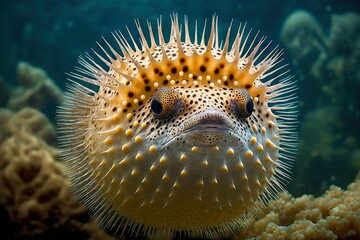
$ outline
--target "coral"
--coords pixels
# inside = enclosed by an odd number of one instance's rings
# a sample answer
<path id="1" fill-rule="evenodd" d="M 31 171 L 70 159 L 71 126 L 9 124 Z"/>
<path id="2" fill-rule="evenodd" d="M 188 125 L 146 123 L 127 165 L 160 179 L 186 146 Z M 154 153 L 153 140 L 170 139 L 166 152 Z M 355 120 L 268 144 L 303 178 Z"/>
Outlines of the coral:
<path id="1" fill-rule="evenodd" d="M 8 132 L 6 126 L 6 125 L 9 120 L 13 115 L 13 112 L 5 108 L 0 108 L 0 143 L 8 137 Z"/>
<path id="2" fill-rule="evenodd" d="M 322 32 L 328 32 L 322 28 L 313 15 L 308 12 L 302 11 L 296 11 L 287 18 L 283 25 L 281 32 L 281 39 L 283 43 L 289 50 L 294 60 L 293 62 L 298 72 L 297 77 L 304 81 L 304 87 L 307 91 L 305 97 L 311 97 L 311 99 L 304 99 L 305 102 L 310 102 L 314 107 L 318 103 L 322 104 L 335 103 L 344 107 L 348 106 L 349 110 L 356 111 L 359 107 L 359 98 L 357 92 L 353 89 L 358 89 L 360 72 L 358 67 L 360 60 L 360 15 L 356 13 L 350 13 L 339 15 L 333 14 L 331 20 L 331 25 L 329 37 Z M 321 92 L 316 92 L 317 89 L 321 89 Z M 315 100 L 313 96 L 318 96 Z"/>
<path id="3" fill-rule="evenodd" d="M 54 127 L 45 115 L 37 110 L 29 107 L 26 107 L 15 113 L 9 110 L 4 108 L 0 108 L 0 143 L 6 139 L 7 137 L 11 136 L 21 130 L 25 131 L 41 139 L 46 142 L 50 146 L 48 147 L 56 158 L 58 154 L 58 150 L 59 149 L 55 148 L 57 144 L 56 135 L 56 131 Z"/>
<path id="4" fill-rule="evenodd" d="M 346 13 L 348 14 L 338 15 L 334 14 L 331 19 L 332 21 L 329 38 L 328 45 L 329 58 L 324 70 L 329 73 L 329 78 L 327 79 L 328 84 L 324 84 L 323 90 L 327 97 L 333 97 L 332 102 L 337 102 L 344 105 L 342 107 L 348 108 L 354 115 L 360 115 L 360 97 L 358 93 L 358 90 L 360 86 L 360 71 L 359 67 L 360 61 L 360 15 L 355 13 Z"/>
<path id="5" fill-rule="evenodd" d="M 48 239 L 52 235 L 56 235 L 56 239 L 62 239 L 66 236 L 73 236 L 83 239 L 112 239 L 98 228 L 96 224 L 89 222 L 90 218 L 86 209 L 75 201 L 69 192 L 68 183 L 62 175 L 60 164 L 55 161 L 59 155 L 56 147 L 56 134 L 55 129 L 44 114 L 35 109 L 27 107 L 15 113 L 6 109 L 0 109 L 0 223 L 7 231 L 8 238 L 37 238 Z"/>
<path id="6" fill-rule="evenodd" d="M 235 239 L 250 239 L 255 238 L 260 240 L 271 239 L 360 239 L 360 171 L 355 182 L 348 185 L 347 191 L 335 186 L 331 186 L 322 196 L 317 198 L 311 195 L 304 195 L 298 198 L 294 198 L 288 193 L 281 193 L 279 199 L 270 202 L 267 208 L 265 217 L 258 220 L 238 235 Z"/>
<path id="7" fill-rule="evenodd" d="M 41 112 L 35 109 L 29 107 L 25 107 L 17 112 L 7 121 L 6 126 L 6 130 L 11 136 L 20 130 L 26 131 L 45 141 L 49 145 L 56 146 L 56 131 L 54 126 L 50 122 L 46 116 Z"/>
<path id="8" fill-rule="evenodd" d="M 293 64 L 295 65 L 302 64 L 310 60 L 311 65 L 313 74 L 320 74 L 315 71 L 317 70 L 316 65 L 320 65 L 326 57 L 326 38 L 323 32 L 321 27 L 314 17 L 309 13 L 305 11 L 296 11 L 287 18 L 284 23 L 282 28 L 281 35 L 281 39 L 292 55 L 294 60 Z M 314 59 L 316 59 L 315 62 L 317 64 L 314 64 Z"/>
<path id="9" fill-rule="evenodd" d="M 345 13 L 347 14 L 338 15 L 336 14 L 332 15 L 332 24 L 330 32 L 329 41 L 329 47 L 333 54 L 342 55 L 347 55 L 355 53 L 359 58 L 360 54 L 359 44 L 360 38 L 360 15 L 355 13 Z"/>
<path id="10" fill-rule="evenodd" d="M 75 201 L 69 192 L 68 186 L 68 182 L 62 177 L 60 164 L 56 163 L 52 153 L 48 151 L 48 147 L 45 142 L 21 129 L 3 142 L 0 146 L 0 201 L 1 205 L 2 219 L 6 219 L 9 226 L 7 229 L 8 235 L 14 238 L 49 239 L 63 239 L 67 236 L 70 236 L 82 239 L 112 239 L 100 230 L 92 223 L 88 223 L 89 219 L 86 209 Z"/>
<path id="11" fill-rule="evenodd" d="M 51 105 L 52 110 L 55 107 L 52 107 L 61 103 L 63 99 L 63 93 L 61 89 L 55 85 L 52 79 L 48 77 L 46 73 L 41 69 L 33 66 L 25 62 L 19 62 L 17 68 L 17 74 L 20 87 L 18 87 L 12 91 L 11 96 L 7 104 L 7 108 L 16 111 L 27 106 L 29 106 L 43 111 L 48 110 Z"/>
<path id="12" fill-rule="evenodd" d="M 281 39 L 292 55 L 295 73 L 300 83 L 300 118 L 300 135 L 299 160 L 295 162 L 295 178 L 288 189 L 316 194 L 320 194 L 332 184 L 343 187 L 347 185 L 360 168 L 356 163 L 360 131 L 357 126 L 360 119 L 360 96 L 358 92 L 360 85 L 360 32 L 360 15 L 356 13 L 335 14 L 331 15 L 331 27 L 325 30 L 311 13 L 303 11 L 296 11 L 286 19 L 281 32 Z M 317 173 L 320 166 L 323 170 L 321 174 Z"/>

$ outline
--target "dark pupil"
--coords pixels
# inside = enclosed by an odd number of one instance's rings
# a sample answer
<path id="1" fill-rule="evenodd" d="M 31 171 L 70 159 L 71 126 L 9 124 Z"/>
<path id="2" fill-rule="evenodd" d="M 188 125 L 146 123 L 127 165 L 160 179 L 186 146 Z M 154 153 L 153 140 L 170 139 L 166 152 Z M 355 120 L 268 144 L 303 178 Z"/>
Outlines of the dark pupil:
<path id="1" fill-rule="evenodd" d="M 160 114 L 162 111 L 162 106 L 160 102 L 158 100 L 154 99 L 151 104 L 151 110 L 156 114 Z"/>
<path id="2" fill-rule="evenodd" d="M 251 114 L 252 113 L 254 108 L 253 101 L 249 100 L 246 105 L 246 109 L 247 113 Z"/>

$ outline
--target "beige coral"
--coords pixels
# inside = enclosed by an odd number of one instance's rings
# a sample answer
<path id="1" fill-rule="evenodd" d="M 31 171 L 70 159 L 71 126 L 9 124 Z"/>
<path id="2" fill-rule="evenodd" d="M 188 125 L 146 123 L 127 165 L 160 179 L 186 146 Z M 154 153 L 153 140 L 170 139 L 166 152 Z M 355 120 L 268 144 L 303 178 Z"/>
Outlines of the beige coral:
<path id="1" fill-rule="evenodd" d="M 85 239 L 112 239 L 92 223 L 87 223 L 88 219 L 86 209 L 75 201 L 69 192 L 68 184 L 61 174 L 61 168 L 59 164 L 55 162 L 53 155 L 48 149 L 47 144 L 40 139 L 23 130 L 19 131 L 3 142 L 0 146 L 0 203 L 5 210 L 8 216 L 9 225 L 13 227 L 12 238 L 35 238 L 40 237 L 44 239 L 50 238 L 53 234 L 65 237 L 67 233 L 73 236 L 81 235 Z"/>
<path id="2" fill-rule="evenodd" d="M 57 142 L 56 136 L 56 132 L 55 128 L 48 119 L 43 113 L 35 109 L 29 107 L 25 107 L 17 112 L 9 119 L 5 125 L 6 126 L 6 130 L 11 136 L 20 130 L 24 130 L 41 139 L 47 143 L 47 144 L 52 146 L 56 146 Z"/>
<path id="3" fill-rule="evenodd" d="M 360 239 L 360 172 L 355 182 L 350 184 L 346 191 L 338 187 L 332 186 L 322 196 L 315 198 L 311 195 L 307 195 L 297 198 L 292 197 L 289 193 L 282 193 L 278 199 L 270 202 L 268 206 L 266 215 L 257 221 L 237 235 L 236 239 L 250 239 L 254 238 L 262 240 L 269 239 Z"/>
<path id="4" fill-rule="evenodd" d="M 4 108 L 0 108 L 0 143 L 9 137 L 15 134 L 20 131 L 25 131 L 39 138 L 47 143 L 48 149 L 56 159 L 58 157 L 59 151 L 56 147 L 57 145 L 56 132 L 55 128 L 44 114 L 37 110 L 29 107 L 26 107 L 15 113 L 9 110 Z"/>

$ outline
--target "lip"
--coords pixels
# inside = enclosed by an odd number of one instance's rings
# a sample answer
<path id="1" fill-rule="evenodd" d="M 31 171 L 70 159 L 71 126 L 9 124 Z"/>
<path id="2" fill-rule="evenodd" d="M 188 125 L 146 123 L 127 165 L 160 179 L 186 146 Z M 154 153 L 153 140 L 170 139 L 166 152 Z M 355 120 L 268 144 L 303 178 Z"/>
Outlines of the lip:
<path id="1" fill-rule="evenodd" d="M 203 112 L 197 114 L 184 121 L 179 127 L 180 131 L 181 131 L 179 135 L 173 136 L 168 140 L 160 145 L 163 147 L 172 144 L 176 137 L 181 136 L 185 141 L 190 143 L 194 141 L 198 144 L 202 144 L 198 137 L 199 137 L 199 134 L 203 136 L 210 134 L 214 137 L 214 134 L 221 137 L 218 139 L 231 138 L 242 139 L 242 137 L 237 134 L 231 126 L 226 117 L 223 113 L 217 110 L 213 109 L 208 109 Z M 212 145 L 214 144 L 209 144 L 203 143 L 206 145 Z"/>
<path id="2" fill-rule="evenodd" d="M 227 122 L 220 112 L 219 112 L 215 110 L 209 110 L 205 112 L 197 115 L 192 118 L 188 121 L 184 123 L 185 127 L 184 132 L 188 133 L 189 132 L 221 132 L 230 131 L 231 127 L 227 124 Z"/>

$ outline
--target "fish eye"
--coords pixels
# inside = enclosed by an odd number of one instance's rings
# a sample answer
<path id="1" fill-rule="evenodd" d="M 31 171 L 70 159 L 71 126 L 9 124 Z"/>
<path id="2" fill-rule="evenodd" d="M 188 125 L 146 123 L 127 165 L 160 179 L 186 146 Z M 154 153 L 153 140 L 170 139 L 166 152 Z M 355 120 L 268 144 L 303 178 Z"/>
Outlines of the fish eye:
<path id="1" fill-rule="evenodd" d="M 233 98 L 231 101 L 231 105 L 237 117 L 242 118 L 248 118 L 252 113 L 254 109 L 254 106 L 253 101 L 251 97 L 248 92 L 244 89 L 235 89 L 234 92 Z"/>
<path id="2" fill-rule="evenodd" d="M 162 87 L 158 89 L 157 90 L 153 95 L 151 103 L 151 111 L 155 118 L 160 119 L 164 119 L 168 118 L 177 113 L 182 106 L 182 104 L 181 100 L 177 91 L 171 88 L 163 87 Z"/>

